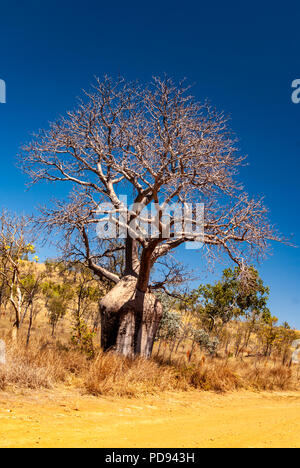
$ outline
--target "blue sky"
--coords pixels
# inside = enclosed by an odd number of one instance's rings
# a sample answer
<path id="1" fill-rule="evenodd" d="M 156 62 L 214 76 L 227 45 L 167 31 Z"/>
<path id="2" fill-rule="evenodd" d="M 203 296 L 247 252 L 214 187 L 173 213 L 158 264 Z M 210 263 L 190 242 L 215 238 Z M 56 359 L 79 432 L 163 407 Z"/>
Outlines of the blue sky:
<path id="1" fill-rule="evenodd" d="M 271 219 L 285 235 L 293 234 L 294 243 L 300 245 L 299 200 L 300 104 L 296 105 L 291 102 L 291 82 L 300 76 L 299 58 L 300 34 L 300 5 L 295 2 L 274 3 L 265 1 L 244 3 L 239 1 L 215 2 L 192 1 L 112 2 L 98 1 L 38 1 L 1 3 L 0 54 L 0 78 L 7 83 L 7 104 L 0 104 L 0 204 L 13 210 L 31 212 L 39 202 L 44 202 L 53 195 L 53 186 L 38 186 L 25 192 L 25 177 L 15 168 L 15 156 L 21 143 L 27 140 L 30 132 L 45 127 L 47 123 L 74 106 L 76 96 L 93 81 L 93 75 L 121 74 L 130 79 L 150 80 L 153 75 L 167 73 L 176 79 L 186 77 L 194 84 L 194 94 L 200 99 L 208 98 L 217 108 L 231 115 L 231 126 L 238 136 L 241 152 L 248 155 L 249 167 L 243 169 L 241 177 L 251 194 L 265 195 L 265 200 L 271 211 Z M 300 329 L 300 250 L 281 245 L 274 245 L 273 256 L 260 266 L 261 276 L 271 288 L 270 306 L 274 315 Z M 198 267 L 197 255 L 193 253 L 185 258 L 194 268 Z"/>

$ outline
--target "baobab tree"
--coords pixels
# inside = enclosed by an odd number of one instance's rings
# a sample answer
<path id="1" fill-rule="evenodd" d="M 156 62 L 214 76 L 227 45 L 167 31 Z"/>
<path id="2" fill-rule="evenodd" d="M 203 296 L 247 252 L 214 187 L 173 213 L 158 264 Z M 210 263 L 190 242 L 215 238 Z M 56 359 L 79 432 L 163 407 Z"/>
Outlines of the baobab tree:
<path id="1" fill-rule="evenodd" d="M 75 110 L 68 112 L 46 130 L 34 135 L 32 142 L 24 146 L 20 155 L 21 166 L 34 183 L 45 181 L 56 184 L 69 184 L 68 197 L 61 197 L 43 209 L 40 220 L 48 229 L 63 229 L 73 256 L 83 256 L 88 267 L 101 279 L 110 282 L 113 286 L 100 303 L 102 345 L 105 350 L 114 349 L 121 354 L 150 356 L 158 326 L 162 316 L 162 307 L 154 292 L 177 280 L 178 272 L 172 263 L 165 262 L 165 277 L 158 279 L 151 274 L 155 266 L 184 243 L 199 240 L 199 234 L 194 221 L 182 225 L 178 233 L 178 218 L 170 212 L 168 230 L 163 213 L 166 207 L 175 202 L 184 208 L 189 203 L 203 203 L 205 207 L 202 241 L 206 252 L 210 255 L 224 251 L 238 266 L 252 258 L 259 258 L 265 255 L 269 241 L 278 238 L 267 218 L 267 211 L 261 200 L 250 198 L 236 180 L 238 169 L 245 159 L 237 153 L 236 141 L 228 127 L 228 119 L 209 105 L 196 102 L 183 82 L 176 85 L 168 77 L 156 78 L 146 87 L 120 79 L 115 80 L 105 77 L 102 81 L 98 80 L 90 92 L 86 92 Z M 95 226 L 99 224 L 99 208 L 106 201 L 108 208 L 102 212 L 123 232 L 119 239 L 97 240 Z M 151 218 L 157 229 L 155 237 L 145 227 L 145 215 L 142 223 L 137 222 L 144 209 L 155 203 L 156 215 Z M 122 256 L 124 266 L 118 270 L 111 263 L 116 253 Z M 123 194 L 128 195 L 133 204 L 124 216 Z"/>

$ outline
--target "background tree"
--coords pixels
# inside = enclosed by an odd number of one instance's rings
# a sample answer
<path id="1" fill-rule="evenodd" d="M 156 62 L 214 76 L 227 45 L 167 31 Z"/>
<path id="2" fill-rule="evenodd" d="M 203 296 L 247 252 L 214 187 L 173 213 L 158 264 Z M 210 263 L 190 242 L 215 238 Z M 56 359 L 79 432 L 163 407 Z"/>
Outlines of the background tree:
<path id="1" fill-rule="evenodd" d="M 160 293 L 162 292 L 156 294 L 161 304 L 163 309 L 163 313 L 162 318 L 159 325 L 157 333 L 156 338 L 159 343 L 157 353 L 159 355 L 162 343 L 165 345 L 163 357 L 164 357 L 167 343 L 169 345 L 170 351 L 169 359 L 171 359 L 172 353 L 174 350 L 176 344 L 176 340 L 180 337 L 182 333 L 183 323 L 181 314 L 174 309 L 174 299 L 170 298 L 166 293 Z"/>
<path id="2" fill-rule="evenodd" d="M 30 273 L 24 265 L 35 253 L 32 237 L 32 232 L 29 220 L 24 216 L 19 216 L 13 215 L 6 211 L 3 211 L 0 217 L 0 273 L 3 283 L 3 287 L 6 291 L 15 314 L 14 328 L 18 331 L 21 327 L 23 314 L 26 314 L 28 302 L 28 290 L 24 287 Z"/>
<path id="3" fill-rule="evenodd" d="M 45 306 L 48 312 L 49 322 L 52 328 L 52 336 L 55 336 L 55 332 L 57 325 L 62 318 L 66 315 L 71 306 L 71 302 L 74 296 L 74 292 L 70 285 L 65 283 L 63 284 L 51 281 L 47 281 L 43 283 L 42 289 L 45 299 Z"/>
<path id="4" fill-rule="evenodd" d="M 23 323 L 27 315 L 29 309 L 28 327 L 27 332 L 26 344 L 28 347 L 30 340 L 32 327 L 33 325 L 34 319 L 37 315 L 39 310 L 35 311 L 34 307 L 36 299 L 41 297 L 42 295 L 43 282 L 45 278 L 46 274 L 44 271 L 35 271 L 34 264 L 29 264 L 26 269 L 27 271 L 26 275 L 21 279 L 21 288 L 23 300 L 24 310 L 21 320 L 21 324 Z"/>
<path id="5" fill-rule="evenodd" d="M 0 274 L 0 317 L 6 313 L 6 307 L 9 300 L 9 288 L 8 288 L 6 279 L 5 274 Z M 5 260 L 3 256 L 1 259 L 0 266 L 2 273 L 5 273 L 7 266 L 7 260 Z"/>
<path id="6" fill-rule="evenodd" d="M 168 78 L 156 78 L 147 87 L 127 82 L 123 79 L 113 80 L 107 77 L 102 81 L 98 80 L 92 91 L 87 93 L 76 109 L 35 136 L 32 142 L 24 146 L 20 158 L 21 166 L 35 184 L 40 181 L 69 184 L 69 195 L 67 200 L 60 199 L 53 205 L 43 209 L 40 221 L 51 230 L 56 229 L 62 230 L 69 243 L 80 235 L 83 259 L 92 271 L 101 278 L 111 282 L 113 287 L 100 302 L 102 345 L 105 350 L 112 348 L 126 355 L 140 354 L 148 357 L 151 353 L 156 333 L 162 316 L 162 306 L 154 294 L 151 273 L 156 262 L 184 243 L 196 240 L 200 234 L 189 226 L 182 226 L 180 239 L 175 236 L 175 218 L 171 216 L 171 229 L 166 235 L 162 214 L 166 206 L 173 203 L 180 203 L 183 210 L 186 202 L 205 202 L 204 236 L 203 241 L 209 258 L 224 252 L 238 264 L 249 257 L 257 259 L 264 256 L 269 240 L 278 239 L 266 217 L 267 211 L 260 200 L 251 199 L 234 178 L 244 158 L 237 155 L 235 139 L 227 128 L 227 118 L 207 104 L 199 104 L 188 94 L 188 88 L 182 82 L 177 86 Z M 108 217 L 128 235 L 121 244 L 124 266 L 119 274 L 109 271 L 107 260 L 115 247 L 115 238 L 107 251 L 95 236 L 95 225 L 99 223 L 98 206 L 104 201 L 109 203 Z M 139 228 L 137 221 L 143 207 L 156 202 L 155 219 L 158 237 L 154 238 L 144 229 Z M 121 193 L 128 195 L 134 204 L 125 220 L 118 215 L 125 212 Z M 160 281 L 159 288 L 165 287 Z"/>
<path id="7" fill-rule="evenodd" d="M 98 312 L 100 298 L 104 295 L 105 285 L 103 285 L 98 281 L 96 281 L 91 270 L 79 263 L 74 265 L 69 265 L 68 274 L 69 278 L 74 282 L 74 304 L 71 311 L 73 326 L 71 339 L 74 345 L 90 357 L 94 357 L 94 352 L 93 339 L 95 331 L 95 324 L 97 321 L 95 316 Z"/>
<path id="8" fill-rule="evenodd" d="M 247 334 L 246 334 L 244 346 L 247 346 L 254 328 L 257 321 L 270 319 L 270 312 L 267 306 L 269 296 L 269 288 L 265 286 L 257 271 L 252 267 L 247 268 L 247 280 L 246 284 L 243 277 L 244 269 L 241 276 L 241 269 L 237 267 L 233 269 L 229 268 L 224 270 L 221 280 L 214 284 L 200 285 L 197 290 L 192 291 L 191 296 L 198 306 L 197 312 L 200 316 L 202 321 L 207 327 L 209 331 L 214 330 L 217 325 L 223 325 L 229 322 L 233 319 L 237 319 L 245 316 L 248 320 Z"/>

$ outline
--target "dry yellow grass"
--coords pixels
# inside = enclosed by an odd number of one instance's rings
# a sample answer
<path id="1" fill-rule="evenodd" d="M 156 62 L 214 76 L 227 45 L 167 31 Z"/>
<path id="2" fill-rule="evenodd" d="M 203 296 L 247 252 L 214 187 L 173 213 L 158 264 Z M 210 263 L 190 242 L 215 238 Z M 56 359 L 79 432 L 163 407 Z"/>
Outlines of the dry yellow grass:
<path id="1" fill-rule="evenodd" d="M 196 389 L 209 390 L 223 392 L 241 389 L 256 390 L 267 390 L 271 391 L 280 390 L 295 390 L 299 387 L 300 381 L 290 368 L 279 363 L 260 362 L 256 360 L 248 361 L 234 360 L 227 362 L 221 361 L 209 362 L 202 367 L 200 366 L 191 373 L 190 382 Z"/>
<path id="2" fill-rule="evenodd" d="M 15 387 L 25 387 L 34 389 L 41 388 L 52 388 L 56 383 L 66 381 L 69 375 L 78 375 L 88 368 L 87 359 L 77 351 L 73 350 L 69 353 L 68 349 L 57 343 L 53 343 L 42 340 L 33 340 L 30 346 L 27 349 L 21 339 L 18 343 L 10 342 L 7 343 L 7 361 L 6 365 L 0 365 L 0 388 Z"/>
<path id="3" fill-rule="evenodd" d="M 71 347 L 67 347 L 58 342 L 33 339 L 30 345 L 27 349 L 20 338 L 19 344 L 8 343 L 7 364 L 0 366 L 0 389 L 13 389 L 17 387 L 24 387 L 32 389 L 45 388 L 52 388 L 61 381 L 80 388 L 82 392 L 97 395 L 106 395 L 126 397 L 137 397 L 167 391 L 184 391 L 195 389 L 206 391 L 224 392 L 241 389 L 256 390 L 299 390 L 300 379 L 296 368 L 290 368 L 279 363 L 270 361 L 254 359 L 240 360 L 227 360 L 215 359 L 201 360 L 188 363 L 181 360 L 166 362 L 156 359 L 145 360 L 141 358 L 131 359 L 120 356 L 113 353 L 104 353 L 98 351 L 95 359 L 90 360 L 83 354 Z"/>
<path id="4" fill-rule="evenodd" d="M 187 390 L 189 386 L 184 378 L 179 378 L 178 370 L 171 366 L 160 364 L 152 360 L 146 360 L 142 358 L 131 359 L 122 357 L 112 353 L 105 354 L 100 352 L 95 361 L 91 365 L 85 379 L 84 384 L 87 391 L 92 394 L 96 395 L 133 396 L 138 396 L 155 393 L 168 390 Z"/>

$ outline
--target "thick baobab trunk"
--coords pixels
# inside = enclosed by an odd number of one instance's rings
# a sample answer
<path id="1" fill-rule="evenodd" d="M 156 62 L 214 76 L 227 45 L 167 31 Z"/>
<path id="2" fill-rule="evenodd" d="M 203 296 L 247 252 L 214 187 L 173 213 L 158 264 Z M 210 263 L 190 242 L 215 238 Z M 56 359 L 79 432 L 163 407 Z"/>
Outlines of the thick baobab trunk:
<path id="1" fill-rule="evenodd" d="M 101 338 L 102 346 L 105 351 L 111 349 L 126 356 L 140 355 L 149 358 L 151 355 L 156 334 L 162 315 L 162 307 L 156 296 L 148 291 L 144 292 L 137 289 L 137 279 L 135 276 L 127 275 L 119 281 L 107 295 L 102 300 L 100 304 L 101 322 Z"/>

